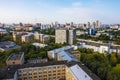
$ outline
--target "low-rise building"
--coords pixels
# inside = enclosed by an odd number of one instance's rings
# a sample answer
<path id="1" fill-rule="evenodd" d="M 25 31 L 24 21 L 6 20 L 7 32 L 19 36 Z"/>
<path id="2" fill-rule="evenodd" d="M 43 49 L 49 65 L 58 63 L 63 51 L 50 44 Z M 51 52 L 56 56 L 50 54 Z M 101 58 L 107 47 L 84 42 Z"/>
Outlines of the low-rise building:
<path id="1" fill-rule="evenodd" d="M 80 44 L 81 48 L 88 48 L 86 49 L 90 48 L 88 49 L 93 49 L 93 51 L 101 53 L 106 53 L 106 52 L 110 53 L 114 52 L 115 53 L 119 53 L 120 51 L 120 46 L 119 45 L 115 45 L 110 43 L 99 43 L 91 42 L 83 41 L 85 42 L 80 42 L 81 46 Z"/>
<path id="2" fill-rule="evenodd" d="M 6 64 L 9 65 L 19 65 L 17 64 L 21 65 L 24 64 L 24 52 L 20 52 L 18 53 L 12 53 L 8 58 L 6 61 Z"/>
<path id="3" fill-rule="evenodd" d="M 48 59 L 47 58 L 43 58 L 39 57 L 40 58 L 32 58 L 28 60 L 27 61 L 28 64 L 31 64 L 42 63 L 48 62 Z"/>
<path id="4" fill-rule="evenodd" d="M 49 36 L 45 35 L 42 37 L 42 41 L 40 42 L 46 43 L 44 42 L 49 42 L 50 38 Z"/>
<path id="5" fill-rule="evenodd" d="M 57 60 L 60 61 L 64 60 L 71 61 L 78 61 L 78 59 L 73 56 L 73 55 L 66 51 L 62 51 L 58 53 L 57 56 Z"/>
<path id="6" fill-rule="evenodd" d="M 58 48 L 47 52 L 48 56 L 50 59 L 54 59 L 57 58 L 57 54 L 63 51 L 68 50 L 73 50 L 73 47 L 71 46 L 63 46 L 65 47 Z"/>
<path id="7" fill-rule="evenodd" d="M 26 24 L 23 26 L 16 26 L 15 29 L 17 31 L 30 31 L 34 29 L 32 25 L 30 24 Z"/>
<path id="8" fill-rule="evenodd" d="M 21 40 L 21 36 L 26 35 L 27 35 L 27 32 L 13 32 L 12 36 L 13 34 L 13 39 L 14 41 L 19 40 Z"/>
<path id="9" fill-rule="evenodd" d="M 5 30 L 7 29 L 1 29 L 0 27 L 0 35 L 3 35 L 9 33 Z"/>
<path id="10" fill-rule="evenodd" d="M 49 36 L 43 34 L 39 34 L 37 31 L 35 34 L 34 32 L 34 39 L 42 43 L 49 42 L 50 38 Z"/>
<path id="11" fill-rule="evenodd" d="M 98 77 L 88 69 L 85 65 L 80 62 L 72 61 L 54 61 L 56 62 L 51 62 L 36 64 L 28 64 L 20 65 L 8 66 L 1 68 L 0 69 L 0 79 L 3 80 L 100 80 L 100 78 Z"/>
<path id="12" fill-rule="evenodd" d="M 39 43 L 35 42 L 37 43 L 33 43 L 31 44 L 37 47 L 38 47 L 42 48 L 48 45 L 46 44 Z"/>
<path id="13" fill-rule="evenodd" d="M 0 42 L 0 51 L 4 51 L 8 50 L 21 48 L 21 46 L 15 44 L 14 42 L 10 41 L 3 41 L 5 42 Z"/>
<path id="14" fill-rule="evenodd" d="M 28 33 L 27 35 L 23 35 L 21 38 L 21 41 L 27 43 L 34 39 L 34 37 L 33 33 Z"/>
<path id="15" fill-rule="evenodd" d="M 78 59 L 79 62 L 81 56 L 79 51 L 72 50 L 74 51 L 69 51 L 74 57 Z"/>

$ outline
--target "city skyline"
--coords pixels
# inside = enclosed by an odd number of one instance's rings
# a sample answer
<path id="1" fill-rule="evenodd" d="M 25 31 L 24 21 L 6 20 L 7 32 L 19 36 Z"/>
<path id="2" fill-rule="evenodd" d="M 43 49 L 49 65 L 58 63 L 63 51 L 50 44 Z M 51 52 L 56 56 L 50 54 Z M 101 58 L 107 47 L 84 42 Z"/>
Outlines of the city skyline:
<path id="1" fill-rule="evenodd" d="M 100 20 L 102 23 L 113 24 L 119 23 L 120 19 L 119 12 L 120 14 L 120 11 L 116 9 L 120 7 L 119 5 L 120 1 L 108 0 L 58 0 L 23 0 L 0 0 L 0 22 L 5 23 L 13 23 L 13 22 L 17 23 L 21 22 L 28 23 L 42 22 L 43 23 L 50 23 L 56 21 L 60 22 L 61 23 L 71 22 L 80 23 L 87 23 L 88 21 L 92 22 L 93 21 Z"/>

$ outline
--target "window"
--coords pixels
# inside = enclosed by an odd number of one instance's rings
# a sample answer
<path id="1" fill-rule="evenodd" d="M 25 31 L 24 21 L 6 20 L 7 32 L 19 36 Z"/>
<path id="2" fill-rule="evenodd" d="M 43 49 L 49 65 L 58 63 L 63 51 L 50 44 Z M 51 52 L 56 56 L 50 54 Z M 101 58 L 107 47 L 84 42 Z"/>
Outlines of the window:
<path id="1" fill-rule="evenodd" d="M 15 64 L 15 62 L 12 63 Z"/>

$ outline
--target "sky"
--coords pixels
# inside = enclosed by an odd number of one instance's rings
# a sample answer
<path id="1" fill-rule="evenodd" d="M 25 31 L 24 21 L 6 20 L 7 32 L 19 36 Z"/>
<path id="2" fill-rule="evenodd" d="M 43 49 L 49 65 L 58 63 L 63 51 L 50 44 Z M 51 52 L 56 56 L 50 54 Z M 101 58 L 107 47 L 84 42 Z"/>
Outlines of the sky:
<path id="1" fill-rule="evenodd" d="M 120 23 L 120 4 L 120 0 L 0 0 L 0 22 L 5 23 L 17 23 L 21 22 L 26 23 L 37 23 L 35 22 L 42 23 L 49 23 L 57 21 L 60 23 L 72 22 L 77 23 L 87 23 L 88 21 L 90 22 L 98 20 L 105 24 L 115 24 Z"/>

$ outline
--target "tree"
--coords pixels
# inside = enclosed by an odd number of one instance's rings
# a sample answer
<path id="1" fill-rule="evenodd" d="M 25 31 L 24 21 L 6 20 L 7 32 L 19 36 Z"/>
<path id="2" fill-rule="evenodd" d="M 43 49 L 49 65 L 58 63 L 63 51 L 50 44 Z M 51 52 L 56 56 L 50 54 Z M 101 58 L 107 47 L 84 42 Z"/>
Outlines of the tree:
<path id="1" fill-rule="evenodd" d="M 114 67 L 113 68 L 111 72 L 112 72 L 113 80 L 120 80 L 120 64 L 118 64 Z"/>
<path id="2" fill-rule="evenodd" d="M 110 61 L 111 65 L 114 66 L 117 64 L 117 59 L 115 54 L 111 54 Z"/>

